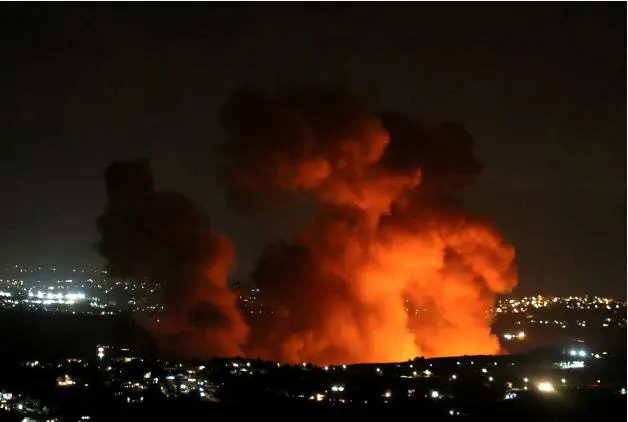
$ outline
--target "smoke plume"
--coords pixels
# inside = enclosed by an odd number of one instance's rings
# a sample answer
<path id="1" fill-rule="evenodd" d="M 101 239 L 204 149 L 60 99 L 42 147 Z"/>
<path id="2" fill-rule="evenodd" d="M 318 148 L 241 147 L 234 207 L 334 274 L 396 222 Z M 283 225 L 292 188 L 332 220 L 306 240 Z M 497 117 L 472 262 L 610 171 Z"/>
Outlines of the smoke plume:
<path id="1" fill-rule="evenodd" d="M 164 311 L 160 314 L 158 323 L 154 323 L 150 327 L 165 352 L 187 356 L 239 355 L 248 335 L 248 328 L 236 306 L 236 294 L 227 286 L 227 277 L 234 264 L 234 250 L 228 241 L 212 232 L 208 221 L 190 199 L 176 193 L 154 191 L 151 168 L 146 160 L 112 163 L 105 172 L 108 203 L 105 213 L 97 220 L 101 238 L 97 248 L 107 260 L 110 274 L 137 280 L 148 279 L 159 281 L 163 287 Z"/>
<path id="2" fill-rule="evenodd" d="M 457 124 L 429 126 L 392 114 L 380 116 L 367 109 L 362 102 L 344 90 L 333 87 L 283 87 L 271 93 L 250 89 L 236 93 L 221 111 L 221 122 L 229 136 L 225 172 L 230 183 L 232 200 L 242 209 L 252 213 L 306 194 L 317 203 L 316 216 L 300 228 L 291 242 L 280 242 L 266 247 L 252 276 L 264 299 L 277 311 L 270 317 L 250 321 L 252 332 L 246 350 L 251 355 L 287 362 L 311 361 L 321 364 L 406 360 L 412 357 L 499 353 L 499 343 L 490 331 L 491 321 L 486 314 L 496 295 L 509 292 L 516 284 L 513 247 L 505 243 L 498 232 L 485 221 L 463 215 L 454 191 L 472 183 L 482 168 L 472 153 L 472 138 Z"/>

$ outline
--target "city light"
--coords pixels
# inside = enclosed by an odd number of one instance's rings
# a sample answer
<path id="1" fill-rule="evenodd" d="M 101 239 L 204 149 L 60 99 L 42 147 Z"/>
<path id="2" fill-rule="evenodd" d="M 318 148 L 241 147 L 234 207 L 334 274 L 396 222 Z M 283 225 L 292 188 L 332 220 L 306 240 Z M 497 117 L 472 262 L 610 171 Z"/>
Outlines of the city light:
<path id="1" fill-rule="evenodd" d="M 65 387 L 70 386 L 75 384 L 75 381 L 70 378 L 69 375 L 64 375 L 62 378 L 58 379 L 57 384 L 57 385 L 61 387 Z"/>
<path id="2" fill-rule="evenodd" d="M 555 391 L 555 389 L 552 383 L 548 382 L 540 382 L 537 386 L 538 391 L 546 393 L 550 393 Z"/>
<path id="3" fill-rule="evenodd" d="M 515 340 L 521 341 L 525 339 L 527 337 L 526 336 L 525 332 L 521 331 L 517 333 L 505 333 L 503 334 L 503 338 L 508 341 Z"/>
<path id="4" fill-rule="evenodd" d="M 585 367 L 585 362 L 583 361 L 569 361 L 565 362 L 559 362 L 555 365 L 562 369 L 580 369 Z"/>

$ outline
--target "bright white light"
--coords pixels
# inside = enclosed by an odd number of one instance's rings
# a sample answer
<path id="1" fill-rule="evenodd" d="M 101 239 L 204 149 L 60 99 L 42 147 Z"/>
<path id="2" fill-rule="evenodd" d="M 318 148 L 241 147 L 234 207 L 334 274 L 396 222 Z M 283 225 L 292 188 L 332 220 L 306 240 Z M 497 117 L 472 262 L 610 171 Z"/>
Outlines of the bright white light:
<path id="1" fill-rule="evenodd" d="M 70 301 L 83 300 L 87 297 L 86 296 L 84 293 L 69 293 L 65 294 L 65 299 Z M 39 298 L 39 293 L 38 296 Z"/>
<path id="2" fill-rule="evenodd" d="M 566 379 L 564 378 L 562 378 L 561 381 L 561 383 L 564 383 L 562 384 L 566 383 Z"/>
<path id="3" fill-rule="evenodd" d="M 556 390 L 555 389 L 552 383 L 548 382 L 542 382 L 537 385 L 537 389 L 542 392 L 553 392 Z"/>
<path id="4" fill-rule="evenodd" d="M 482 368 L 481 372 L 483 373 L 487 373 L 487 369 L 486 368 Z"/>
<path id="5" fill-rule="evenodd" d="M 487 379 L 491 382 L 494 380 L 492 376 L 491 376 Z"/>
<path id="6" fill-rule="evenodd" d="M 430 393 L 430 397 L 435 399 L 439 397 L 440 395 L 438 391 L 434 390 L 433 389 Z"/>
<path id="7" fill-rule="evenodd" d="M 577 355 L 577 351 L 573 350 L 570 350 L 569 354 L 572 356 L 576 356 Z"/>
<path id="8" fill-rule="evenodd" d="M 523 379 L 524 383 L 526 383 L 530 380 L 526 377 Z"/>
<path id="9" fill-rule="evenodd" d="M 580 350 L 578 353 L 578 354 L 580 357 L 584 357 L 586 356 L 586 352 L 584 350 Z"/>

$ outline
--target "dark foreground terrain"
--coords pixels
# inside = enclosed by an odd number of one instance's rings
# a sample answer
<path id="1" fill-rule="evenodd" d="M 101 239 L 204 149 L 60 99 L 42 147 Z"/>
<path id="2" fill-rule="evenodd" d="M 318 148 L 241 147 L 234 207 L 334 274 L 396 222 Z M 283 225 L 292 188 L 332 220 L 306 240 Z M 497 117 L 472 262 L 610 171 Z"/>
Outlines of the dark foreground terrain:
<path id="1" fill-rule="evenodd" d="M 626 399 L 621 397 L 600 395 L 596 397 L 586 397 L 582 395 L 578 397 L 551 400 L 537 397 L 488 405 L 481 405 L 459 410 L 423 405 L 419 403 L 405 404 L 370 404 L 336 406 L 290 402 L 255 402 L 237 405 L 179 402 L 175 401 L 166 401 L 129 406 L 111 406 L 91 415 L 91 421 L 169 421 L 196 420 L 212 418 L 271 418 L 268 420 L 294 420 L 305 418 L 316 420 L 341 420 L 345 421 L 375 418 L 379 420 L 420 420 L 424 421 L 459 420 L 475 420 L 560 421 L 626 420 Z M 0 421 L 22 421 L 23 417 L 3 411 L 0 415 Z"/>
<path id="2" fill-rule="evenodd" d="M 335 368 L 341 373 L 298 366 L 254 372 L 255 363 L 244 373 L 240 373 L 244 361 L 228 360 L 204 364 L 220 401 L 199 400 L 201 373 L 191 374 L 190 368 L 202 363 L 169 364 L 150 358 L 157 353 L 149 334 L 138 326 L 132 315 L 98 316 L 11 311 L 0 313 L 0 330 L 4 338 L 0 345 L 0 393 L 9 391 L 20 396 L 5 402 L 11 412 L 0 409 L 0 421 L 47 420 L 28 416 L 42 415 L 42 406 L 48 407 L 56 422 L 84 420 L 101 421 L 175 421 L 214 418 L 267 418 L 284 419 L 313 418 L 344 421 L 365 418 L 429 420 L 490 420 L 571 421 L 626 420 L 626 404 L 625 329 L 597 345 L 610 353 L 599 360 L 587 356 L 586 368 L 563 371 L 553 367 L 555 362 L 572 359 L 566 350 L 518 355 L 419 360 L 397 364 L 370 365 L 355 369 L 367 373 L 352 380 L 342 368 Z M 311 399 L 317 391 L 328 389 L 333 384 L 346 386 L 345 394 L 372 386 L 378 395 L 352 399 L 342 403 L 332 400 L 319 402 Z M 96 347 L 103 344 L 131 349 L 135 360 L 128 362 L 124 357 L 96 359 Z M 546 394 L 535 390 L 534 376 L 544 379 L 551 376 L 556 386 L 560 386 L 562 377 L 573 387 Z M 434 382 L 418 393 L 422 380 L 407 376 L 430 369 L 435 375 L 424 381 Z M 56 385 L 66 373 L 81 381 L 69 388 Z M 404 382 L 418 383 L 412 399 L 406 398 Z M 436 389 L 442 393 L 452 388 L 453 393 L 433 401 L 429 394 Z M 24 361 L 54 361 L 46 366 L 29 367 Z M 383 387 L 403 390 L 403 394 L 382 395 Z M 29 397 L 39 400 L 38 410 L 28 410 Z M 622 350 L 615 352 L 605 346 L 622 343 Z M 505 399 L 504 392 L 517 391 L 516 398 Z M 519 388 L 506 387 L 508 380 L 520 382 Z M 144 384 L 140 392 L 131 391 L 139 382 Z M 84 359 L 79 363 L 70 363 L 69 357 Z M 522 390 L 530 376 L 530 389 Z M 270 362 L 271 369 L 279 367 Z M 522 346 L 533 347 L 534 342 Z"/>
<path id="3" fill-rule="evenodd" d="M 74 315 L 66 313 L 15 311 L 0 311 L 0 331 L 4 339 L 0 344 L 0 360 L 14 360 L 55 359 L 71 356 L 79 357 L 92 356 L 98 344 L 109 344 L 120 347 L 130 347 L 144 355 L 154 354 L 155 349 L 149 334 L 138 325 L 131 314 L 109 316 L 87 315 Z"/>

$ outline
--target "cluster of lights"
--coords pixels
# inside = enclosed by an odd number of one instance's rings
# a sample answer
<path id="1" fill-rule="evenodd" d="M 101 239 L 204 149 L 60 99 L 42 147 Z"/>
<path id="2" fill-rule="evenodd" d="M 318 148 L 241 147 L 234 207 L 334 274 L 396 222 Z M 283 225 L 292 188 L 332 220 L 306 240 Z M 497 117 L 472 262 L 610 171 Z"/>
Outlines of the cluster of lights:
<path id="1" fill-rule="evenodd" d="M 85 274 L 77 279 L 59 277 L 58 273 L 53 274 L 55 267 L 36 267 L 32 269 L 22 268 L 16 265 L 19 274 L 13 274 L 0 279 L 0 306 L 7 308 L 12 308 L 24 306 L 28 309 L 61 311 L 74 313 L 78 311 L 66 308 L 90 297 L 89 308 L 80 310 L 84 313 L 93 314 L 110 315 L 128 309 L 145 312 L 156 312 L 164 308 L 156 303 L 157 297 L 154 293 L 160 288 L 158 283 L 145 280 L 139 281 L 106 279 L 107 271 L 92 271 L 74 268 L 71 272 Z M 123 303 L 116 303 L 116 296 L 106 297 L 114 294 L 123 289 L 125 294 L 133 294 L 131 298 Z M 89 293 L 78 293 L 66 291 L 78 289 L 82 290 L 88 289 Z M 23 273 L 34 273 L 37 279 Z"/>
<path id="2" fill-rule="evenodd" d="M 569 355 L 573 357 L 579 357 L 584 358 L 588 356 L 588 353 L 584 350 L 575 350 L 573 349 L 569 351 Z"/>
<path id="3" fill-rule="evenodd" d="M 585 367 L 585 365 L 584 361 L 569 361 L 567 362 L 561 362 L 557 363 L 557 366 L 561 369 L 581 369 Z"/>
<path id="4" fill-rule="evenodd" d="M 39 291 L 36 294 L 29 290 L 28 297 L 35 297 L 39 299 L 59 299 L 74 300 L 74 301 L 78 300 L 82 300 L 86 299 L 86 295 L 83 293 L 65 293 L 67 294 L 59 293 L 45 292 Z"/>
<path id="5" fill-rule="evenodd" d="M 521 331 L 517 333 L 516 334 L 512 333 L 507 333 L 503 334 L 504 339 L 508 341 L 515 340 L 523 341 L 526 337 L 525 332 Z"/>
<path id="6" fill-rule="evenodd" d="M 65 387 L 74 385 L 75 383 L 75 381 L 70 378 L 69 375 L 65 375 L 57 381 L 57 385 L 61 387 Z"/>
<path id="7" fill-rule="evenodd" d="M 503 299 L 498 301 L 494 310 L 497 313 L 526 313 L 530 311 L 553 307 L 561 306 L 570 309 L 605 309 L 609 310 L 626 308 L 627 303 L 609 298 L 603 298 L 595 296 L 585 296 L 581 297 L 575 296 L 565 297 L 547 296 L 537 295 L 537 296 L 517 298 Z"/>

